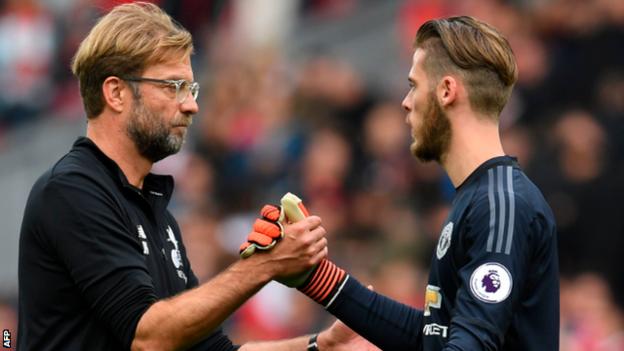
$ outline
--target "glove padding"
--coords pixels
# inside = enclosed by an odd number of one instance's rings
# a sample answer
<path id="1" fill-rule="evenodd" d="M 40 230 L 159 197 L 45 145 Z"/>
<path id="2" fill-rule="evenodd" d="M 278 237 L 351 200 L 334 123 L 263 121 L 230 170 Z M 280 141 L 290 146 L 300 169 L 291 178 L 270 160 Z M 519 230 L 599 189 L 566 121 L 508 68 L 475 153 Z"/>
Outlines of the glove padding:
<path id="1" fill-rule="evenodd" d="M 257 250 L 270 250 L 277 242 L 283 238 L 284 232 L 282 222 L 285 218 L 285 214 L 282 207 L 274 205 L 265 205 L 260 212 L 262 218 L 256 219 L 252 231 L 248 234 L 247 241 L 240 246 L 239 251 L 241 257 L 246 258 L 252 255 Z"/>
<path id="2" fill-rule="evenodd" d="M 262 208 L 261 213 L 262 219 L 257 219 L 253 226 L 252 232 L 248 235 L 247 242 L 242 244 L 239 251 L 240 255 L 243 259 L 249 257 L 254 254 L 256 250 L 270 250 L 284 236 L 283 223 L 292 222 L 296 222 L 310 215 L 308 211 L 303 204 L 302 200 L 292 193 L 287 193 L 282 198 L 280 202 L 282 206 L 270 205 L 266 205 Z M 317 266 L 313 266 L 310 270 L 297 275 L 279 280 L 279 282 L 290 287 L 301 287 L 308 279 Z"/>

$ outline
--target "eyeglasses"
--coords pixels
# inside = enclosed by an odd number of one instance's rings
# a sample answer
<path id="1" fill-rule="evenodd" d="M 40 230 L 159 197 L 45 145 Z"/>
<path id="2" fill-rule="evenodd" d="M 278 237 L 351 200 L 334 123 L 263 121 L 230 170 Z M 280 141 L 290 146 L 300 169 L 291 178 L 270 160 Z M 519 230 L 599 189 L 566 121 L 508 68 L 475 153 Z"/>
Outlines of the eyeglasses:
<path id="1" fill-rule="evenodd" d="M 186 100 L 189 95 L 192 95 L 193 99 L 196 100 L 199 92 L 200 86 L 198 82 L 190 82 L 186 80 L 179 80 L 159 79 L 139 77 L 128 77 L 126 78 L 122 78 L 123 80 L 133 82 L 148 82 L 166 85 L 167 86 L 172 89 L 175 87 L 175 95 L 178 103 L 182 103 Z"/>

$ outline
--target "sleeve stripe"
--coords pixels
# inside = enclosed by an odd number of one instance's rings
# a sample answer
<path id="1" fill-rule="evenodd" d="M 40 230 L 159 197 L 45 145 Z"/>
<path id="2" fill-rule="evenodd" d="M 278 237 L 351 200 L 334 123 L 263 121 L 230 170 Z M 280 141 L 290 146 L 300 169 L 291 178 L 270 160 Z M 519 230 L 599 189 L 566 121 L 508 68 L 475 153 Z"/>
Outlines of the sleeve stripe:
<path id="1" fill-rule="evenodd" d="M 348 275 L 346 275 L 345 279 L 339 287 L 337 291 L 333 296 L 331 299 L 324 308 L 327 309 L 329 308 L 338 296 L 342 291 L 346 283 L 350 276 Z"/>
<path id="2" fill-rule="evenodd" d="M 494 181 L 494 170 L 489 168 L 488 173 L 488 197 L 490 213 L 489 212 L 490 217 L 489 226 L 489 234 L 487 244 L 487 252 L 491 252 L 493 243 L 495 226 L 495 211 L 494 186 L 493 187 Z"/>
<path id="3" fill-rule="evenodd" d="M 496 246 L 496 252 L 499 253 L 501 252 L 504 238 L 505 224 L 505 218 L 506 210 L 504 193 L 503 186 L 503 166 L 497 166 L 497 188 L 500 208 L 499 213 L 498 234 Z"/>
<path id="4" fill-rule="evenodd" d="M 486 248 L 487 252 L 492 252 L 501 253 L 510 254 L 513 241 L 515 214 L 515 195 L 513 185 L 513 166 L 498 166 L 488 170 L 488 200 L 490 213 L 489 214 L 489 233 Z M 496 235 L 496 246 L 494 249 L 494 238 Z M 505 181 L 507 189 L 505 190 Z M 496 181 L 496 188 L 494 184 Z"/>
<path id="5" fill-rule="evenodd" d="M 513 185 L 513 177 L 512 175 L 513 169 L 510 165 L 507 168 L 507 182 L 509 198 L 509 222 L 507 238 L 507 244 L 506 248 L 505 253 L 509 255 L 510 253 L 513 240 L 514 229 L 515 209 L 515 195 Z"/>

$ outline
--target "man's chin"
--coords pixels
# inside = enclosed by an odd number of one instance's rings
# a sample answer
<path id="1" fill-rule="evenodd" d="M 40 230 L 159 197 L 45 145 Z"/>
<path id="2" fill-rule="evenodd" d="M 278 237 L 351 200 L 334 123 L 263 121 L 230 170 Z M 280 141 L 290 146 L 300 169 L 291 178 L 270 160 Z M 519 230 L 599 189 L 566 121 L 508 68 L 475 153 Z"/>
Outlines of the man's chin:
<path id="1" fill-rule="evenodd" d="M 175 139 L 174 143 L 178 143 L 183 144 L 187 134 L 187 127 L 181 126 L 177 126 L 179 127 L 173 127 L 171 131 L 170 132 L 169 136 L 170 140 L 171 138 Z"/>
<path id="2" fill-rule="evenodd" d="M 183 145 L 185 141 L 185 138 L 183 137 L 179 137 L 181 138 L 176 138 L 176 140 L 175 142 L 171 144 L 171 146 L 168 151 L 169 151 L 169 155 L 168 156 L 176 154 L 181 150 Z"/>
<path id="3" fill-rule="evenodd" d="M 420 147 L 415 143 L 414 143 L 410 146 L 410 150 L 413 156 L 417 158 L 419 161 L 424 163 L 433 161 L 438 162 L 440 161 L 440 155 L 437 153 L 430 151 L 432 150 L 427 150 Z"/>
<path id="4" fill-rule="evenodd" d="M 416 142 L 418 141 L 413 141 L 413 142 L 410 146 L 410 151 L 412 155 L 420 161 L 422 162 L 426 162 L 431 161 L 425 157 L 424 156 L 423 150 L 418 146 L 420 145 Z"/>

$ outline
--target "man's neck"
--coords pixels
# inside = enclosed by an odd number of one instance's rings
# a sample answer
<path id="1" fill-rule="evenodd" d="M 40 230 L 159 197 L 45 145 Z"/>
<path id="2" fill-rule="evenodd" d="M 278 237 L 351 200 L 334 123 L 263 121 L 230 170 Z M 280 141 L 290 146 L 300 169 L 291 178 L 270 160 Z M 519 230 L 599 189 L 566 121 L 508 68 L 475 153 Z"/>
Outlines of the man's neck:
<path id="1" fill-rule="evenodd" d="M 140 155 L 136 147 L 123 130 L 114 130 L 110 128 L 102 128 L 95 120 L 88 122 L 86 136 L 95 143 L 102 152 L 116 163 L 124 174 L 130 184 L 138 188 L 142 188 L 144 179 L 150 171 L 153 163 Z"/>
<path id="2" fill-rule="evenodd" d="M 457 187 L 463 183 L 469 175 L 475 171 L 482 164 L 492 158 L 505 155 L 502 147 L 497 124 L 477 119 L 468 118 L 457 122 L 452 132 L 453 133 L 448 152 L 441 161 L 441 165 L 446 171 L 454 186 Z"/>

